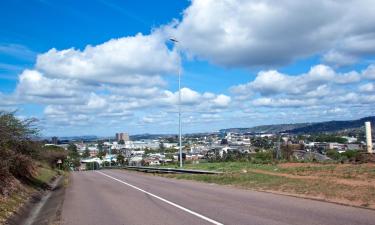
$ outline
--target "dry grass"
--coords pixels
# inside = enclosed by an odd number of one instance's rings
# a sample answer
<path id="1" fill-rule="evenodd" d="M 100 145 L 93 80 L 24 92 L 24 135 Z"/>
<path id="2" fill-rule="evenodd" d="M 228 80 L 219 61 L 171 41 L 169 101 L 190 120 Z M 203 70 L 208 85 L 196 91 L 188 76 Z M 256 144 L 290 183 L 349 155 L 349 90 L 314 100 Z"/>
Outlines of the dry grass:
<path id="1" fill-rule="evenodd" d="M 165 176 L 181 179 L 187 179 L 226 185 L 230 185 L 245 189 L 259 190 L 317 199 L 356 206 L 366 207 L 375 209 L 375 164 L 362 164 L 358 165 L 348 164 L 330 164 L 308 163 L 285 163 L 274 165 L 255 164 L 238 162 L 227 162 L 225 163 L 204 163 L 192 165 L 186 165 L 186 168 L 212 170 L 221 171 L 226 172 L 222 175 L 193 175 L 181 174 L 167 175 Z"/>
<path id="2" fill-rule="evenodd" d="M 8 196 L 4 196 L 0 195 L 0 224 L 3 224 L 6 220 L 8 218 L 21 207 L 24 203 L 28 201 L 29 198 L 41 188 L 45 186 L 57 173 L 57 171 L 51 169 L 48 165 L 44 164 L 39 164 L 38 166 L 37 173 L 34 180 L 33 180 L 28 183 L 23 183 L 17 182 L 17 188 Z"/>

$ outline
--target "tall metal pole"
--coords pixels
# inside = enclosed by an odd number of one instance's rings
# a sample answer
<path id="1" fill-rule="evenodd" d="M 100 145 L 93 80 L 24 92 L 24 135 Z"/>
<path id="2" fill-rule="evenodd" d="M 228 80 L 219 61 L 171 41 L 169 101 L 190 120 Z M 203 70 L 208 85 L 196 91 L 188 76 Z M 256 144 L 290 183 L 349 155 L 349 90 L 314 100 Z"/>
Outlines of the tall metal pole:
<path id="1" fill-rule="evenodd" d="M 179 92 L 178 101 L 178 105 L 179 123 L 179 155 L 180 167 L 184 166 L 183 165 L 182 160 L 182 134 L 181 117 L 181 69 L 179 66 L 178 73 L 178 86 Z M 178 40 L 174 38 L 170 38 L 169 40 L 173 42 L 175 45 L 175 46 L 177 45 L 179 41 Z M 177 50 L 178 52 L 178 47 Z"/>
<path id="2" fill-rule="evenodd" d="M 183 166 L 182 161 L 182 139 L 181 135 L 182 135 L 181 116 L 181 70 L 179 67 L 178 73 L 178 77 L 179 95 L 178 109 L 179 113 L 179 149 L 180 167 L 182 167 Z"/>

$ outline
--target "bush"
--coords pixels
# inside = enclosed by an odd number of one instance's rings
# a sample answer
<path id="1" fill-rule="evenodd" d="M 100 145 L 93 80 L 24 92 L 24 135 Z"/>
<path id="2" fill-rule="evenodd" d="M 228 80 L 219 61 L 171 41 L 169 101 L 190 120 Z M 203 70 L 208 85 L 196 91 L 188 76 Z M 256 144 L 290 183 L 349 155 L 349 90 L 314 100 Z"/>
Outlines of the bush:
<path id="1" fill-rule="evenodd" d="M 345 152 L 341 153 L 341 156 L 345 157 L 349 160 L 351 161 L 355 161 L 357 157 L 359 154 L 359 152 L 354 150 L 348 150 Z"/>
<path id="2" fill-rule="evenodd" d="M 86 170 L 95 170 L 100 168 L 99 163 L 97 162 L 89 162 L 84 166 L 86 166 Z"/>
<path id="3" fill-rule="evenodd" d="M 340 153 L 333 149 L 331 149 L 327 151 L 326 154 L 327 156 L 333 160 L 339 160 L 341 157 Z"/>
<path id="4" fill-rule="evenodd" d="M 7 163 L 3 161 L 0 161 L 0 194 L 4 195 L 5 194 L 8 192 L 7 188 L 12 181 L 13 180 L 13 176 L 12 175 L 9 171 L 9 169 Z"/>
<path id="5" fill-rule="evenodd" d="M 252 162 L 257 163 L 271 163 L 273 160 L 273 152 L 271 151 L 260 151 L 255 153 L 253 159 L 252 157 Z"/>
<path id="6" fill-rule="evenodd" d="M 57 166 L 57 162 L 58 160 L 62 160 L 62 165 L 66 165 L 65 161 L 67 157 L 68 153 L 62 148 L 55 146 L 46 146 L 44 147 L 43 147 L 41 152 L 40 155 L 40 159 L 47 162 L 52 168 L 55 168 Z"/>
<path id="7" fill-rule="evenodd" d="M 36 168 L 31 158 L 28 156 L 20 154 L 15 154 L 11 159 L 9 165 L 9 171 L 14 177 L 25 180 L 30 180 L 35 174 Z"/>

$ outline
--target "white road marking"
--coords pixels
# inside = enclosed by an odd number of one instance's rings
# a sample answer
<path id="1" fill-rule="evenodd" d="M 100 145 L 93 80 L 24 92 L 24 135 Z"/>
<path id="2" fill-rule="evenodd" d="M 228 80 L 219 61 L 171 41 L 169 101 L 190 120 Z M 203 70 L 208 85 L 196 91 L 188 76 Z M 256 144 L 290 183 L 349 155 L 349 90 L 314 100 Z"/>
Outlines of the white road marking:
<path id="1" fill-rule="evenodd" d="M 96 172 L 98 173 L 108 177 L 114 180 L 133 188 L 144 193 L 149 195 L 162 201 L 173 206 L 191 214 L 196 216 L 213 224 L 218 225 L 223 225 L 223 224 L 207 217 L 193 211 L 177 204 L 163 198 L 151 193 L 144 190 L 126 182 L 101 172 L 97 171 Z"/>

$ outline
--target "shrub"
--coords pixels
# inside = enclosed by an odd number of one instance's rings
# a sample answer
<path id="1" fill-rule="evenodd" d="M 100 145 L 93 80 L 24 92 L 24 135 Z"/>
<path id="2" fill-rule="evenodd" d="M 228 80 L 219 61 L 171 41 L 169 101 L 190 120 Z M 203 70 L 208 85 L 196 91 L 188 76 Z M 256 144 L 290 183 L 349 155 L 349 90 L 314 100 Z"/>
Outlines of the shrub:
<path id="1" fill-rule="evenodd" d="M 9 172 L 15 177 L 24 180 L 30 180 L 35 174 L 35 166 L 31 158 L 28 156 L 20 154 L 14 154 L 10 160 L 9 167 Z"/>
<path id="2" fill-rule="evenodd" d="M 45 161 L 53 168 L 57 166 L 57 161 L 61 159 L 64 166 L 66 164 L 65 161 L 67 157 L 68 153 L 62 148 L 55 146 L 46 146 L 44 147 L 43 147 L 41 152 L 40 155 L 40 159 Z"/>
<path id="3" fill-rule="evenodd" d="M 257 163 L 271 163 L 273 159 L 273 152 L 271 151 L 260 151 L 255 153 L 252 159 L 252 162 Z"/>
<path id="4" fill-rule="evenodd" d="M 328 157 L 334 160 L 339 160 L 341 157 L 340 153 L 333 149 L 331 149 L 327 151 L 326 154 Z"/>
<path id="5" fill-rule="evenodd" d="M 84 166 L 86 166 L 86 170 L 95 170 L 100 168 L 98 167 L 100 167 L 98 162 L 89 162 Z"/>
<path id="6" fill-rule="evenodd" d="M 341 153 L 341 156 L 345 157 L 349 160 L 351 161 L 355 161 L 357 157 L 359 154 L 359 152 L 354 150 L 348 150 L 345 152 Z"/>

